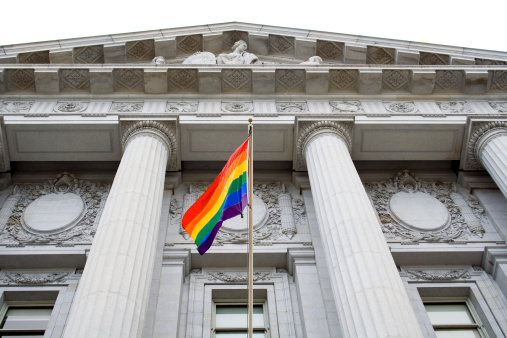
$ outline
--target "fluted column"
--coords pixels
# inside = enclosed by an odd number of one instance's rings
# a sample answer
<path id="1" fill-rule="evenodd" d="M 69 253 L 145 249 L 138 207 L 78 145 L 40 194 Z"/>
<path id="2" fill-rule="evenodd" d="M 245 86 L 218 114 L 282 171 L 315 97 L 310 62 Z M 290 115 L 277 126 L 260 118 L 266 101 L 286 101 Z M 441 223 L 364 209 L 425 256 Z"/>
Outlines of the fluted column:
<path id="1" fill-rule="evenodd" d="M 475 145 L 475 156 L 490 175 L 504 195 L 507 199 L 507 122 L 497 122 L 495 123 L 491 123 L 491 129 L 487 130 L 477 141 Z"/>
<path id="2" fill-rule="evenodd" d="M 322 237 L 335 300 L 341 322 L 344 337 L 422 337 L 421 331 L 384 237 L 379 223 L 349 154 L 350 135 L 347 126 L 336 122 L 322 121 L 309 126 L 300 136 L 299 145 L 302 149 L 309 175 L 319 227 Z"/>
<path id="3" fill-rule="evenodd" d="M 141 337 L 152 276 L 155 249 L 161 210 L 165 175 L 168 157 L 171 147 L 170 133 L 161 123 L 150 121 L 140 121 L 127 129 L 123 138 L 125 150 L 105 205 L 83 274 L 74 299 L 65 332 L 65 338 L 87 337 Z"/>

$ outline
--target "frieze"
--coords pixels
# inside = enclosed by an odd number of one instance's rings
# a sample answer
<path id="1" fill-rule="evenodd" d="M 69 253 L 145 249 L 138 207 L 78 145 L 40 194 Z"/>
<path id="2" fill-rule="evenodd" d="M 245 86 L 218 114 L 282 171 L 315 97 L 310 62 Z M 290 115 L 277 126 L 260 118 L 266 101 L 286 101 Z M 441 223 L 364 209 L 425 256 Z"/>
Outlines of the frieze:
<path id="1" fill-rule="evenodd" d="M 503 101 L 504 102 L 489 102 L 489 104 L 491 107 L 499 112 L 503 113 L 507 112 L 507 102 Z"/>
<path id="2" fill-rule="evenodd" d="M 80 101 L 81 102 L 75 101 L 66 101 L 62 102 L 58 102 L 53 109 L 53 111 L 58 112 L 82 112 L 86 110 L 88 106 L 89 103 Z"/>
<path id="3" fill-rule="evenodd" d="M 65 283 L 70 276 L 70 272 L 39 273 L 28 273 L 10 272 L 0 271 L 0 284 L 5 284 L 9 285 L 13 284 L 28 285 L 34 285 L 57 284 L 61 284 Z"/>
<path id="4" fill-rule="evenodd" d="M 246 283 L 248 278 L 247 272 L 224 272 L 208 271 L 208 280 L 213 281 L 219 281 L 229 283 Z M 253 274 L 253 282 L 263 281 L 267 281 L 271 279 L 271 271 L 255 271 Z"/>
<path id="5" fill-rule="evenodd" d="M 444 281 L 465 280 L 470 279 L 471 275 L 469 269 L 442 269 L 414 270 L 407 269 L 405 272 L 411 280 L 430 281 Z"/>
<path id="6" fill-rule="evenodd" d="M 0 101 L 0 112 L 7 113 L 28 113 L 34 103 L 34 101 Z"/>
<path id="7" fill-rule="evenodd" d="M 182 102 L 167 102 L 166 107 L 166 112 L 179 113 L 197 112 L 198 106 L 198 101 L 186 101 Z"/>
<path id="8" fill-rule="evenodd" d="M 110 112 L 140 112 L 143 110 L 144 102 L 113 102 L 110 109 Z"/>
<path id="9" fill-rule="evenodd" d="M 418 111 L 414 103 L 412 102 L 384 102 L 384 105 L 386 109 L 390 112 L 395 113 L 417 113 Z"/>
<path id="10" fill-rule="evenodd" d="M 360 101 L 330 101 L 329 103 L 332 108 L 332 111 L 335 112 L 345 114 L 359 114 L 364 113 L 362 106 Z"/>
<path id="11" fill-rule="evenodd" d="M 446 102 L 436 102 L 439 107 L 443 113 L 450 114 L 474 114 L 474 112 L 470 107 L 468 103 L 464 101 L 450 101 Z"/>
<path id="12" fill-rule="evenodd" d="M 449 182 L 425 182 L 418 179 L 408 169 L 398 173 L 396 177 L 377 182 L 365 183 L 365 188 L 378 215 L 384 235 L 388 241 L 407 241 L 415 243 L 424 242 L 442 242 L 451 243 L 470 239 L 475 240 L 482 238 L 485 230 L 482 224 L 489 222 L 484 211 L 472 195 L 465 196 L 460 199 L 455 195 L 457 190 L 455 183 Z M 407 222 L 402 213 L 397 214 L 393 210 L 392 197 L 399 194 L 405 191 L 404 200 L 407 204 L 410 198 L 415 198 L 413 202 L 418 202 L 418 197 L 431 206 L 431 210 L 425 212 L 434 223 L 430 226 L 428 221 L 423 224 Z M 446 214 L 438 207 L 444 206 L 450 217 L 445 222 Z M 407 210 L 408 215 L 415 210 Z M 434 209 L 435 215 L 430 214 Z M 430 201 L 431 197 L 437 201 Z"/>
<path id="13" fill-rule="evenodd" d="M 247 113 L 248 112 L 252 112 L 254 109 L 253 103 L 251 101 L 247 102 L 238 101 L 235 101 L 231 102 L 222 102 L 221 105 L 221 110 L 225 112 L 229 112 L 234 113 L 243 112 Z"/>
<path id="14" fill-rule="evenodd" d="M 306 102 L 276 102 L 276 108 L 277 112 L 282 113 L 297 113 L 308 112 L 308 106 Z"/>
<path id="15" fill-rule="evenodd" d="M 39 184 L 22 184 L 15 186 L 13 194 L 17 199 L 8 219 L 4 230 L 0 235 L 0 241 L 1 245 L 20 244 L 50 244 L 54 245 L 83 243 L 87 244 L 91 243 L 96 231 L 97 218 L 107 198 L 110 186 L 104 183 L 96 183 L 78 179 L 73 175 L 65 172 L 59 175 L 55 179 L 45 181 Z M 44 212 L 44 205 L 55 206 L 62 205 L 67 218 L 62 221 L 59 216 L 58 222 L 51 222 L 51 207 Z M 31 209 L 35 214 L 46 213 L 37 217 L 26 217 L 25 213 Z M 67 205 L 72 201 L 72 209 Z M 81 208 L 75 207 L 82 204 Z"/>

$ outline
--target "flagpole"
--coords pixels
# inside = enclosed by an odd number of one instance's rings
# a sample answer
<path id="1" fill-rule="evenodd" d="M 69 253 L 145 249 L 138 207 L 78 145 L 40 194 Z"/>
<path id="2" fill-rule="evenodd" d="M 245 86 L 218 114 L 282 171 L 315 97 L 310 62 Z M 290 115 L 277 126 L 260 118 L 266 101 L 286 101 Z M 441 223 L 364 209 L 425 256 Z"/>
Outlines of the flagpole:
<path id="1" fill-rule="evenodd" d="M 253 210 L 252 205 L 253 207 L 253 130 L 252 117 L 249 120 L 249 132 L 248 155 L 248 201 L 249 205 L 248 222 L 248 236 L 249 240 L 248 245 L 248 337 L 253 338 Z"/>

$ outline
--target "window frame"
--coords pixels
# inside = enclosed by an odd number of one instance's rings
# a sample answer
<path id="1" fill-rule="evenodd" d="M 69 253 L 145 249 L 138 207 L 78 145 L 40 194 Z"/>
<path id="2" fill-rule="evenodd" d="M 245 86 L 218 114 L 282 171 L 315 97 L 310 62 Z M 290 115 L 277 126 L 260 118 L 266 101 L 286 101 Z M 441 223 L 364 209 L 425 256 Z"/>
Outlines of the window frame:
<path id="1" fill-rule="evenodd" d="M 212 320 L 211 325 L 212 337 L 216 337 L 216 333 L 220 332 L 243 331 L 248 332 L 248 327 L 239 327 L 217 328 L 216 325 L 216 312 L 217 306 L 243 306 L 247 307 L 249 305 L 245 299 L 212 299 Z M 269 321 L 269 312 L 266 299 L 253 299 L 253 305 L 262 305 L 264 327 L 254 327 L 252 332 L 264 332 L 266 338 L 270 338 Z"/>
<path id="2" fill-rule="evenodd" d="M 4 301 L 0 309 L 0 335 L 7 334 L 12 334 L 16 335 L 25 334 L 34 334 L 43 336 L 47 330 L 48 326 L 47 324 L 45 329 L 5 329 L 1 328 L 4 323 L 5 317 L 9 308 L 46 308 L 51 307 L 52 316 L 56 301 L 52 300 L 46 300 L 42 301 Z M 49 317 L 48 324 L 49 324 L 50 319 Z"/>

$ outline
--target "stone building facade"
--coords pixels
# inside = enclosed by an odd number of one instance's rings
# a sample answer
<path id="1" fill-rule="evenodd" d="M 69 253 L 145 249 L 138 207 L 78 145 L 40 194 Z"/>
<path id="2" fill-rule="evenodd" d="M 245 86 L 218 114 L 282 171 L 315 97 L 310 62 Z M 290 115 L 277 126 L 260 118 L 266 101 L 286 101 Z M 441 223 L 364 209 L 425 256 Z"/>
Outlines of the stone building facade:
<path id="1" fill-rule="evenodd" d="M 220 337 L 244 330 L 241 314 L 246 309 L 247 219 L 226 220 L 211 249 L 202 257 L 181 227 L 182 215 L 212 182 L 231 153 L 246 139 L 248 119 L 254 120 L 254 291 L 257 335 L 267 337 L 429 337 L 446 334 L 503 338 L 507 333 L 507 53 L 239 23 L 230 23 L 0 47 L 0 311 L 0 332 L 20 331 L 52 337 Z"/>

